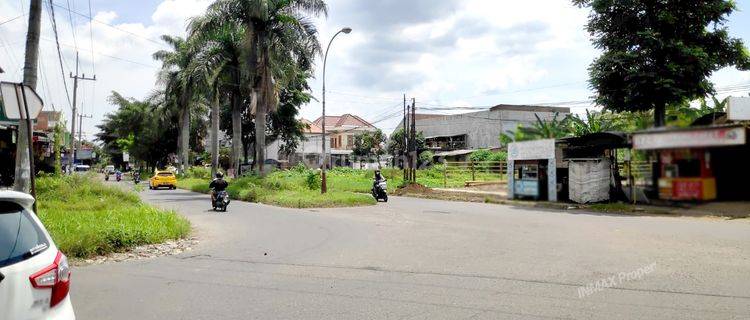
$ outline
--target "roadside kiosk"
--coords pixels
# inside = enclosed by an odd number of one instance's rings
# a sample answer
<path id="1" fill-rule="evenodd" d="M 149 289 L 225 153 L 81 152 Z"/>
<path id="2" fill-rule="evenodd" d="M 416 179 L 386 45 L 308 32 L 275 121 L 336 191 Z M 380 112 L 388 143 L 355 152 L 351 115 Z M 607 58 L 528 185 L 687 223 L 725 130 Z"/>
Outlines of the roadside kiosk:
<path id="1" fill-rule="evenodd" d="M 633 133 L 633 146 L 635 150 L 652 151 L 660 161 L 660 165 L 657 169 L 658 194 L 660 199 L 674 201 L 746 200 L 750 199 L 750 191 L 745 187 L 750 175 L 744 168 L 750 161 L 750 148 L 747 143 L 747 128 L 741 124 L 727 124 L 674 129 L 655 129 Z"/>
<path id="2" fill-rule="evenodd" d="M 550 201 L 557 201 L 556 154 L 555 139 L 546 139 L 544 140 L 539 140 L 509 143 L 508 148 L 508 195 L 510 199 L 515 199 L 530 198 L 535 200 Z"/>

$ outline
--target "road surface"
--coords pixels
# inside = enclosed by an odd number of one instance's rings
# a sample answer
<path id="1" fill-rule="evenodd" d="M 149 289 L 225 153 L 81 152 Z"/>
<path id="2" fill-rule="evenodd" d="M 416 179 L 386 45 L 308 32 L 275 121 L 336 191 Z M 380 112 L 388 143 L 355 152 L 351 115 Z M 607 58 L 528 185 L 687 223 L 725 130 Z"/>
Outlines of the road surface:
<path id="1" fill-rule="evenodd" d="M 72 295 L 79 319 L 750 319 L 750 222 L 744 220 L 614 216 L 582 213 L 574 214 L 505 206 L 392 197 L 390 203 L 363 208 L 296 210 L 233 201 L 227 214 L 210 212 L 209 196 L 180 190 L 143 191 L 144 200 L 158 206 L 174 209 L 191 220 L 200 243 L 191 251 L 176 256 L 81 267 L 74 269 Z M 580 288 L 590 284 L 588 291 Z"/>

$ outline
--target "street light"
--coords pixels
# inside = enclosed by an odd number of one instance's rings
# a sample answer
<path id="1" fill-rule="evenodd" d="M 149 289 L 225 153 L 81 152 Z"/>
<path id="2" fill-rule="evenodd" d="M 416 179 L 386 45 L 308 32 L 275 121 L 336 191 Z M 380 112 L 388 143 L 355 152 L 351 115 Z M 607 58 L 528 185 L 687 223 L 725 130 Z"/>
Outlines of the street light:
<path id="1" fill-rule="evenodd" d="M 324 56 L 323 75 L 322 102 L 322 150 L 323 156 L 321 176 L 321 193 L 324 194 L 327 192 L 327 188 L 326 169 L 328 162 L 328 154 L 326 151 L 326 127 L 325 123 L 326 119 L 325 112 L 326 101 L 325 103 L 326 89 L 325 83 L 326 75 L 326 67 L 328 52 L 334 39 L 340 34 L 343 33 L 347 34 L 351 33 L 352 29 L 347 26 L 336 33 L 330 40 L 328 45 Z"/>

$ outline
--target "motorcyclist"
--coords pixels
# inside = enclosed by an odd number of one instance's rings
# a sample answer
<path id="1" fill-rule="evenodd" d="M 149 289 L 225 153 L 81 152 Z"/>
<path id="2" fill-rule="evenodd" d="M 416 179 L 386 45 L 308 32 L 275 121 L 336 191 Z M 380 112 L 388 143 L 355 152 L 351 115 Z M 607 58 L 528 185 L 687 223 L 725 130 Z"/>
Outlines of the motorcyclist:
<path id="1" fill-rule="evenodd" d="M 380 182 L 385 180 L 385 179 L 382 175 L 381 171 L 379 170 L 375 170 L 375 175 L 373 184 L 373 188 L 377 187 Z"/>
<path id="2" fill-rule="evenodd" d="M 140 172 L 138 170 L 134 170 L 133 173 L 133 179 L 136 183 L 140 181 Z"/>
<path id="3" fill-rule="evenodd" d="M 219 173 L 216 173 L 216 178 L 210 183 L 209 188 L 213 190 L 212 191 L 211 195 L 212 203 L 214 202 L 217 194 L 222 191 L 225 191 L 229 184 L 228 182 L 223 179 L 223 175 L 221 172 L 217 172 Z"/>

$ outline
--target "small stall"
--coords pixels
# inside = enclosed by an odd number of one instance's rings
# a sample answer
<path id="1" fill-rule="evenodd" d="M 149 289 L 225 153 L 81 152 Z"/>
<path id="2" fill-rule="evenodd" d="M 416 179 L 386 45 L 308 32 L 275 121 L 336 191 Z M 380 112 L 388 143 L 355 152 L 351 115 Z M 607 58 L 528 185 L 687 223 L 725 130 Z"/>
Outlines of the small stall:
<path id="1" fill-rule="evenodd" d="M 582 136 L 562 138 L 558 143 L 562 150 L 562 161 L 568 164 L 567 177 L 567 188 L 569 200 L 579 203 L 592 203 L 612 200 L 613 195 L 621 194 L 622 188 L 618 171 L 616 154 L 618 149 L 629 149 L 631 146 L 628 141 L 627 135 L 621 132 L 598 132 Z M 564 173 L 559 173 L 557 177 L 562 177 Z"/>
<path id="2" fill-rule="evenodd" d="M 508 194 L 510 199 L 532 198 L 536 200 L 557 201 L 556 154 L 555 143 L 555 139 L 547 139 L 543 140 L 539 140 L 509 143 L 508 148 Z"/>
<path id="3" fill-rule="evenodd" d="M 747 144 L 747 128 L 740 124 L 731 124 L 727 125 L 714 125 L 675 129 L 658 129 L 633 133 L 633 148 L 637 150 L 646 150 L 653 151 L 658 159 L 659 166 L 656 170 L 658 177 L 658 194 L 660 199 L 674 201 L 746 200 L 750 198 L 750 193 L 745 186 L 750 176 L 744 168 L 750 161 L 750 149 Z"/>

